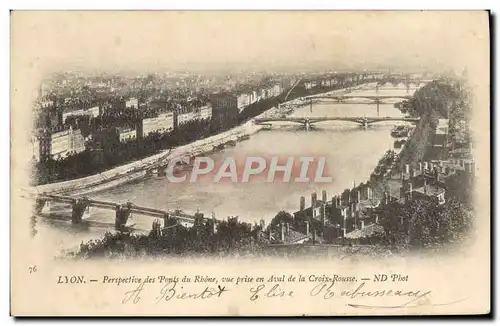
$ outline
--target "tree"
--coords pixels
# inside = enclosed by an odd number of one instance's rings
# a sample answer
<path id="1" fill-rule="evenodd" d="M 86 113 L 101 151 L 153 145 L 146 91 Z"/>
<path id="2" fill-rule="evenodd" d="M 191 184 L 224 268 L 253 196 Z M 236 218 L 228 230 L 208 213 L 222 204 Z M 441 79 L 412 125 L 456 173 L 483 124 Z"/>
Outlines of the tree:
<path id="1" fill-rule="evenodd" d="M 404 218 L 410 220 L 409 229 L 409 243 L 415 247 L 424 247 L 430 244 L 438 243 L 438 234 L 440 214 L 440 207 L 436 206 L 432 201 L 424 200 L 414 200 L 404 206 L 402 214 Z"/>
<path id="2" fill-rule="evenodd" d="M 380 223 L 384 228 L 385 235 L 384 238 L 384 242 L 389 245 L 406 245 L 408 242 L 408 222 L 407 218 L 403 215 L 402 206 L 396 202 L 392 202 L 387 205 L 377 208 L 374 213 L 379 216 Z"/>
<path id="3" fill-rule="evenodd" d="M 294 220 L 291 214 L 285 211 L 281 211 L 276 214 L 276 215 L 272 220 L 270 224 L 271 229 L 272 228 L 275 228 L 282 223 L 288 223 L 293 224 Z"/>
<path id="4" fill-rule="evenodd" d="M 473 179 L 469 176 L 465 174 L 454 174 L 446 179 L 447 195 L 448 198 L 451 198 L 471 208 L 472 208 L 472 204 L 473 186 Z"/>
<path id="5" fill-rule="evenodd" d="M 442 241 L 447 242 L 454 242 L 463 240 L 474 225 L 474 219 L 471 210 L 464 204 L 452 198 L 447 200 L 444 206 L 439 220 L 440 222 L 440 236 Z"/>

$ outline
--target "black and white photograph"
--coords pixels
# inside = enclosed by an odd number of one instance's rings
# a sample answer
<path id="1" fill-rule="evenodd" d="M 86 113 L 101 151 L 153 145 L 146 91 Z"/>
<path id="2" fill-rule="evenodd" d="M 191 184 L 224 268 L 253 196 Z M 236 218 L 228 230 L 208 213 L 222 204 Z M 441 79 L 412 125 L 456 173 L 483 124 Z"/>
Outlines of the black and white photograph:
<path id="1" fill-rule="evenodd" d="M 19 313 L 84 314 L 150 314 L 161 309 L 164 315 L 316 315 L 428 314 L 454 312 L 488 313 L 489 307 L 487 292 L 476 290 L 481 299 L 470 305 L 472 287 L 454 288 L 478 269 L 489 275 L 490 180 L 489 137 L 489 13 L 485 11 L 24 11 L 11 12 L 12 86 L 11 173 L 12 201 L 11 222 L 18 226 L 12 239 L 12 260 L 22 259 L 23 277 L 39 278 L 40 292 L 53 288 L 54 297 L 38 308 L 16 301 Z M 158 307 L 163 302 L 184 306 L 181 311 Z M 424 282 L 422 276 L 436 272 L 436 284 Z M 448 279 L 444 268 L 464 272 Z M 12 292 L 24 287 L 19 275 Z M 339 309 L 324 300 L 337 297 Z M 455 309 L 469 305 L 473 311 Z M 323 304 L 314 303 L 320 296 Z"/>

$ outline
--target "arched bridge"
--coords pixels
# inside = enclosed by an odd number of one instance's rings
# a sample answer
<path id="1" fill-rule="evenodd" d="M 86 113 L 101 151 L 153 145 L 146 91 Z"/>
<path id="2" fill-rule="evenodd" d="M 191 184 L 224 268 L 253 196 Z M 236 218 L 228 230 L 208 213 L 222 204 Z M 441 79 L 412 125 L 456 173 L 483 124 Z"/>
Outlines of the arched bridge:
<path id="1" fill-rule="evenodd" d="M 274 122 L 290 122 L 302 124 L 308 129 L 312 124 L 325 121 L 346 121 L 350 122 L 357 123 L 363 126 L 379 122 L 388 121 L 397 121 L 410 122 L 414 123 L 419 121 L 419 118 L 391 117 L 288 117 L 284 118 L 261 118 L 253 120 L 257 124 L 266 124 Z"/>
<path id="2" fill-rule="evenodd" d="M 312 106 L 313 100 L 331 100 L 336 102 L 336 104 L 376 104 L 377 112 L 377 117 L 380 113 L 380 104 L 385 104 L 383 100 L 388 99 L 403 99 L 407 100 L 413 97 L 409 95 L 342 95 L 324 94 L 322 95 L 318 95 L 305 97 L 306 100 L 309 100 L 309 104 L 312 113 Z M 361 102 L 353 103 L 352 101 L 346 102 L 345 101 L 351 99 L 365 99 L 372 100 L 369 102 Z"/>
<path id="3" fill-rule="evenodd" d="M 328 99 L 336 101 L 340 103 L 344 102 L 345 100 L 352 99 L 366 99 L 371 100 L 376 103 L 380 103 L 383 99 L 411 99 L 411 95 L 319 95 L 315 96 L 311 96 L 305 98 L 308 100 L 317 99 Z"/>
<path id="4" fill-rule="evenodd" d="M 193 225 L 197 218 L 206 221 L 210 221 L 215 227 L 220 221 L 216 220 L 214 216 L 211 218 L 204 217 L 200 212 L 193 215 L 188 214 L 180 210 L 167 211 L 146 207 L 138 206 L 130 202 L 121 204 L 113 202 L 103 201 L 87 198 L 89 197 L 76 197 L 59 195 L 45 194 L 37 194 L 35 198 L 35 214 L 51 214 L 51 204 L 60 204 L 69 206 L 71 210 L 71 220 L 73 224 L 80 224 L 84 220 L 91 216 L 91 208 L 105 209 L 115 211 L 115 222 L 114 226 L 116 231 L 123 231 L 129 229 L 126 225 L 128 220 L 133 214 L 144 215 L 154 217 L 159 219 L 163 219 L 166 227 L 169 220 L 181 223 Z"/>

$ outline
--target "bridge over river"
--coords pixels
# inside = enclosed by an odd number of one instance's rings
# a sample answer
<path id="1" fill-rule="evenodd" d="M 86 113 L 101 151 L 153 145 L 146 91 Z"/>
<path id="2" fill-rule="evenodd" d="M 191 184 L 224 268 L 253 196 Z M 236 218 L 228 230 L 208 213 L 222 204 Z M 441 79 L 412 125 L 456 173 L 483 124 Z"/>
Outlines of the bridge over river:
<path id="1" fill-rule="evenodd" d="M 61 247 L 70 248 L 79 246 L 82 241 L 101 238 L 106 230 L 115 228 L 116 211 L 130 212 L 127 225 L 135 224 L 133 229 L 150 231 L 152 222 L 167 215 L 170 224 L 177 218 L 178 223 L 194 223 L 197 208 L 206 213 L 203 219 L 207 225 L 212 218 L 211 212 L 215 213 L 218 224 L 230 216 L 239 215 L 240 222 L 257 223 L 263 218 L 268 224 L 279 211 L 296 212 L 300 206 L 300 197 L 310 198 L 312 192 L 320 193 L 324 190 L 332 194 L 340 194 L 344 189 L 352 187 L 353 183 L 367 181 L 382 155 L 395 144 L 391 135 L 392 123 L 380 121 L 405 121 L 404 114 L 392 104 L 380 104 L 380 117 L 376 113 L 376 106 L 373 100 L 366 99 L 364 104 L 348 103 L 358 101 L 353 98 L 341 103 L 333 99 L 312 100 L 312 110 L 298 99 L 286 102 L 291 106 L 298 104 L 286 119 L 297 118 L 295 122 L 282 122 L 282 124 L 304 124 L 306 119 L 324 127 L 308 133 L 302 128 L 273 128 L 252 134 L 250 138 L 209 154 L 218 168 L 229 157 L 238 159 L 250 156 L 277 157 L 282 158 L 306 156 L 326 158 L 325 175 L 334 178 L 332 183 L 267 182 L 265 177 L 252 179 L 247 183 L 222 182 L 215 184 L 211 178 L 199 178 L 198 182 L 171 183 L 168 179 L 153 174 L 143 179 L 89 194 L 89 208 L 75 208 L 75 202 L 86 203 L 82 196 L 72 196 L 46 197 L 40 191 L 39 204 L 40 211 L 49 211 L 54 216 L 59 206 L 64 208 L 64 220 L 40 218 L 37 227 L 40 247 L 48 252 L 59 251 Z M 381 87 L 378 95 L 407 96 L 406 89 L 384 91 Z M 377 95 L 373 87 L 356 90 L 344 95 Z M 364 118 L 374 122 L 367 128 L 359 128 Z M 277 123 L 267 119 L 259 122 L 273 124 Z M 71 224 L 74 213 L 76 225 Z M 370 146 L 359 146 L 366 143 Z M 156 165 L 162 165 L 164 160 Z"/>
<path id="2" fill-rule="evenodd" d="M 186 213 L 179 210 L 173 210 L 169 211 L 140 206 L 128 202 L 121 204 L 116 202 L 97 200 L 86 197 L 78 197 L 48 194 L 38 194 L 35 198 L 35 214 L 50 218 L 69 220 L 74 224 L 82 224 L 92 216 L 92 210 L 99 209 L 110 210 L 115 212 L 115 219 L 114 228 L 118 231 L 125 231 L 133 229 L 127 223 L 132 214 L 148 216 L 163 219 L 165 226 L 181 224 L 194 225 L 196 220 L 209 221 L 213 226 L 215 230 L 217 224 L 222 221 L 216 220 L 214 215 L 210 218 L 206 218 L 203 214 L 199 213 L 192 215 Z M 53 204 L 65 205 L 71 212 L 71 217 L 66 217 L 60 214 L 56 214 L 50 209 Z M 102 226 L 105 223 L 97 223 Z"/>
<path id="3" fill-rule="evenodd" d="M 324 94 L 322 95 L 318 95 L 310 96 L 306 97 L 307 100 L 318 99 L 330 99 L 341 103 L 349 99 L 364 99 L 371 100 L 377 103 L 382 103 L 382 100 L 387 99 L 411 99 L 411 95 L 364 95 L 358 94 L 348 95 L 340 94 L 342 95 Z"/>
<path id="4" fill-rule="evenodd" d="M 371 124 L 379 122 L 390 121 L 395 121 L 410 122 L 415 123 L 419 121 L 419 118 L 397 117 L 332 117 L 323 116 L 319 117 L 295 117 L 273 118 L 261 118 L 253 120 L 257 124 L 269 124 L 273 122 L 289 122 L 298 123 L 304 125 L 307 130 L 310 126 L 315 123 L 327 121 L 345 121 L 350 122 L 357 123 L 365 127 Z"/>
<path id="5" fill-rule="evenodd" d="M 350 93 L 338 94 L 330 93 L 308 96 L 301 99 L 305 101 L 309 101 L 309 105 L 312 113 L 313 101 L 328 101 L 332 102 L 336 104 L 354 104 L 369 105 L 376 104 L 377 112 L 378 117 L 380 113 L 380 104 L 392 104 L 385 100 L 394 99 L 408 100 L 412 98 L 412 96 L 408 94 L 398 94 L 384 95 L 376 93 L 376 94 L 360 94 Z M 357 99 L 358 101 L 353 101 Z"/>

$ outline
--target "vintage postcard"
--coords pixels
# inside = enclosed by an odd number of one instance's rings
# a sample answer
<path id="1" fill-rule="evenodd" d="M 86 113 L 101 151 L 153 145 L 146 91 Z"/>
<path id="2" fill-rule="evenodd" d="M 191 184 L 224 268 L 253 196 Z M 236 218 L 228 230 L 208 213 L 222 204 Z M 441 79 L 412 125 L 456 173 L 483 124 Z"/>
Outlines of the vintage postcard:
<path id="1" fill-rule="evenodd" d="M 490 314 L 490 59 L 489 12 L 483 11 L 11 11 L 11 314 L 15 316 L 333 316 Z"/>

